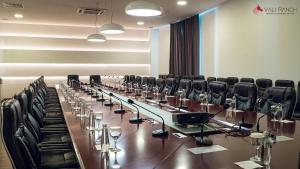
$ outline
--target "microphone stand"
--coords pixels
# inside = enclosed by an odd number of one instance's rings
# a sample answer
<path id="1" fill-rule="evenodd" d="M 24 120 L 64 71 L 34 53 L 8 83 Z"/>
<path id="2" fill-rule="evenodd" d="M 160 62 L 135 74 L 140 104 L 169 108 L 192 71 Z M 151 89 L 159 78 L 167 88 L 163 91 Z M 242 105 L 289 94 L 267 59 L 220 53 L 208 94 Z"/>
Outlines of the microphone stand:
<path id="1" fill-rule="evenodd" d="M 128 103 L 132 104 L 130 105 L 135 105 L 155 115 L 162 119 L 163 123 L 162 124 L 162 129 L 155 130 L 152 132 L 152 136 L 155 137 L 164 137 L 168 136 L 168 131 L 165 131 L 165 123 L 163 118 L 159 115 L 140 105 L 136 104 L 133 100 L 129 99 L 128 98 Z"/>
<path id="2" fill-rule="evenodd" d="M 108 107 L 111 107 L 115 104 L 112 103 L 111 96 L 107 93 L 103 91 L 103 90 L 99 88 L 98 91 L 102 92 L 110 96 L 109 101 L 109 103 L 105 103 L 104 105 Z"/>
<path id="3" fill-rule="evenodd" d="M 209 146 L 213 145 L 213 141 L 210 139 L 206 137 L 205 139 L 204 136 L 204 124 L 207 123 L 218 114 L 225 111 L 226 110 L 230 107 L 228 104 L 225 104 L 222 110 L 218 111 L 217 113 L 213 114 L 214 115 L 210 117 L 208 112 L 207 114 L 207 120 L 200 123 L 201 131 L 200 137 L 196 137 L 195 140 L 196 138 L 196 144 L 201 147 Z"/>
<path id="4" fill-rule="evenodd" d="M 117 114 L 121 114 L 125 113 L 125 110 L 123 108 L 123 103 L 122 102 L 123 100 L 116 96 L 112 93 L 109 93 L 109 95 L 115 98 L 120 101 L 120 109 L 117 109 L 113 111 Z"/>
<path id="5" fill-rule="evenodd" d="M 265 115 L 260 116 L 257 121 L 256 130 L 258 132 L 260 132 L 260 120 L 267 114 L 263 114 Z"/>
<path id="6" fill-rule="evenodd" d="M 134 109 L 135 107 L 137 111 L 137 117 L 133 118 L 132 118 L 128 121 L 133 124 L 138 124 L 143 122 L 143 120 L 144 119 L 140 118 L 140 113 L 138 107 L 132 104 L 128 101 L 129 105 L 130 103 L 132 107 L 133 105 Z"/>

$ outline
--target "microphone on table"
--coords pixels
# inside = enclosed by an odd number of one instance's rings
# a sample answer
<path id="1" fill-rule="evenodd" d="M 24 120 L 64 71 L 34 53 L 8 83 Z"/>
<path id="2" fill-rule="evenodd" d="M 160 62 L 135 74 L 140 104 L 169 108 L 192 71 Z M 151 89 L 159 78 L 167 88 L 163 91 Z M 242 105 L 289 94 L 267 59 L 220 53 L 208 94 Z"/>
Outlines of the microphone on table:
<path id="1" fill-rule="evenodd" d="M 105 103 L 104 105 L 108 107 L 112 107 L 114 104 L 113 105 L 111 97 L 108 93 L 104 92 L 100 87 L 98 90 L 98 91 L 102 92 L 102 96 L 103 96 L 103 92 L 104 93 L 110 96 L 109 103 Z"/>
<path id="2" fill-rule="evenodd" d="M 211 116 L 209 115 L 211 114 L 207 113 L 207 120 L 204 120 L 201 124 L 201 132 L 200 137 L 196 137 L 196 143 L 197 145 L 202 147 L 209 146 L 213 145 L 213 141 L 210 139 L 206 137 L 205 139 L 204 136 L 204 124 L 207 123 L 218 114 L 225 111 L 226 110 L 231 106 L 228 104 L 226 104 L 222 107 L 224 108 Z"/>
<path id="3" fill-rule="evenodd" d="M 128 103 L 132 104 L 130 105 L 135 105 L 157 116 L 162 119 L 162 129 L 155 130 L 152 132 L 152 136 L 155 137 L 164 137 L 168 136 L 168 131 L 165 130 L 165 123 L 163 118 L 159 115 L 140 105 L 135 103 L 133 100 L 129 99 L 128 98 Z"/>
<path id="4" fill-rule="evenodd" d="M 259 132 L 260 132 L 260 120 L 267 114 L 264 114 L 258 118 L 256 127 L 256 131 Z"/>
<path id="5" fill-rule="evenodd" d="M 137 117 L 133 118 L 130 119 L 129 122 L 134 124 L 138 124 L 143 122 L 143 120 L 144 119 L 140 118 L 140 113 L 138 108 L 134 102 L 132 101 L 134 100 L 128 99 L 128 101 L 127 101 L 129 104 L 135 108 L 136 108 L 137 112 Z"/>
<path id="6" fill-rule="evenodd" d="M 99 87 L 98 91 L 101 92 L 101 98 L 100 95 L 97 99 L 97 101 L 103 102 L 107 99 L 104 98 L 103 92 Z"/>
<path id="7" fill-rule="evenodd" d="M 125 109 L 124 111 L 123 106 L 122 100 L 123 101 L 122 99 L 116 96 L 112 93 L 109 93 L 110 96 L 115 98 L 120 101 L 120 105 L 121 103 L 120 108 L 121 109 L 118 109 L 114 110 L 115 113 L 120 114 L 125 113 Z"/>

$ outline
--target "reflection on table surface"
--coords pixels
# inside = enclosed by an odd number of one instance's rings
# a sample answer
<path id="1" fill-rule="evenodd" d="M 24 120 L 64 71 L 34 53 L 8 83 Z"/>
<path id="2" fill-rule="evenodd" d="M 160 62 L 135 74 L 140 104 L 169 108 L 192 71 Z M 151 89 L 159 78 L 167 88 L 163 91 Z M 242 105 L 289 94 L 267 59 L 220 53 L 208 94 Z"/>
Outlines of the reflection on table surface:
<path id="1" fill-rule="evenodd" d="M 122 134 L 118 141 L 118 147 L 122 150 L 116 153 L 110 152 L 109 157 L 109 163 L 110 167 L 117 167 L 132 169 L 151 168 L 172 169 L 215 168 L 239 168 L 234 162 L 247 160 L 254 155 L 255 150 L 251 144 L 251 139 L 248 137 L 233 137 L 222 134 L 211 135 L 209 136 L 213 141 L 215 145 L 221 145 L 229 150 L 199 155 L 194 155 L 186 149 L 197 147 L 194 138 L 191 136 L 179 139 L 171 134 L 179 131 L 166 127 L 170 134 L 165 138 L 154 138 L 151 134 L 153 130 L 161 128 L 161 125 L 147 120 L 141 124 L 131 124 L 128 122 L 131 117 L 135 117 L 134 111 L 128 111 L 124 114 L 115 114 L 114 110 L 119 108 L 119 102 L 115 101 L 114 107 L 108 107 L 104 106 L 103 102 L 98 102 L 94 99 L 91 100 L 93 112 L 97 112 L 101 111 L 104 117 L 100 123 L 104 124 L 121 126 L 122 130 Z M 70 105 L 64 101 L 59 91 L 66 120 L 80 160 L 86 169 L 105 168 L 106 163 L 102 154 L 96 148 L 99 131 L 88 131 L 85 127 L 88 123 L 89 118 L 80 118 L 75 116 L 71 111 Z M 299 125 L 297 122 L 293 123 L 286 123 L 272 122 L 270 116 L 264 116 L 260 122 L 261 130 L 269 130 L 279 135 L 283 135 L 294 138 L 292 141 L 280 142 L 273 146 L 272 151 L 271 168 L 277 169 L 288 168 L 298 168 L 298 154 L 300 146 Z M 184 105 L 188 106 L 187 110 L 172 109 L 181 104 L 179 99 L 175 97 L 167 97 L 168 104 L 156 104 L 140 96 L 136 97 L 132 94 L 123 92 L 113 91 L 122 95 L 148 104 L 174 113 L 179 112 L 197 112 L 206 110 L 206 105 L 187 99 L 183 100 Z M 262 114 L 254 112 L 238 112 L 229 110 L 218 114 L 215 118 L 236 124 L 244 117 L 246 122 L 256 125 L 256 121 Z M 208 111 L 213 113 L 219 111 L 222 107 L 214 105 L 207 107 Z M 160 96 L 149 93 L 153 100 L 160 100 Z M 80 97 L 91 98 L 81 91 Z M 127 106 L 125 109 L 130 110 Z M 148 118 L 142 115 L 144 118 Z"/>

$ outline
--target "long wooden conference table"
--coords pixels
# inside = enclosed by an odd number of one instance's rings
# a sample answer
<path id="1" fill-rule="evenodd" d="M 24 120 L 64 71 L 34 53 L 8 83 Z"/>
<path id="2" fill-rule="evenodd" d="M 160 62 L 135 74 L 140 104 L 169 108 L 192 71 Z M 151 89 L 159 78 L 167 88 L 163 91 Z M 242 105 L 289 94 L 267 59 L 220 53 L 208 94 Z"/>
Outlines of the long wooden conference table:
<path id="1" fill-rule="evenodd" d="M 137 110 L 128 104 L 124 103 L 125 109 L 128 110 L 125 114 L 115 114 L 114 110 L 120 107 L 117 104 L 112 107 L 105 107 L 102 102 L 92 101 L 93 105 L 92 107 L 94 112 L 101 111 L 103 114 L 102 124 L 107 124 L 110 126 L 121 126 L 122 130 L 122 134 L 118 141 L 117 146 L 123 151 L 116 153 L 110 153 L 109 159 L 110 169 L 115 164 L 119 164 L 122 169 L 152 169 L 154 168 L 161 169 L 235 169 L 241 168 L 233 163 L 248 160 L 255 155 L 255 148 L 251 143 L 251 137 L 235 137 L 229 136 L 223 133 L 219 134 L 209 135 L 209 138 L 213 140 L 213 145 L 220 145 L 227 150 L 202 154 L 192 154 L 188 149 L 197 147 L 194 137 L 189 135 L 185 138 L 179 138 L 171 134 L 180 132 L 171 123 L 167 116 L 165 120 L 167 125 L 166 129 L 169 133 L 168 137 L 162 138 L 158 138 L 152 137 L 152 131 L 161 128 L 161 120 L 140 110 L 142 118 L 153 118 L 160 123 L 153 123 L 149 121 L 145 121 L 140 124 L 133 124 L 129 123 L 129 119 L 136 116 L 133 112 Z M 107 168 L 99 150 L 95 147 L 95 140 L 98 136 L 98 131 L 89 131 L 85 129 L 88 119 L 76 117 L 71 111 L 71 107 L 65 100 L 60 90 L 58 90 L 59 95 L 64 114 L 73 143 L 82 169 L 98 169 Z M 293 140 L 278 142 L 272 146 L 270 169 L 294 169 L 298 168 L 300 144 L 300 127 L 298 122 L 283 124 L 285 123 L 275 123 L 271 121 L 269 116 L 266 116 L 261 119 L 260 126 L 261 130 L 268 130 L 278 135 L 283 135 L 291 138 Z M 226 111 L 218 114 L 215 118 L 236 124 L 241 120 L 243 113 Z M 132 99 L 140 104 L 147 105 L 150 110 L 173 113 L 168 106 L 163 106 L 155 105 L 150 102 L 145 101 L 142 97 Z M 254 112 L 244 112 L 245 121 L 256 125 L 256 121 L 262 114 Z M 189 105 L 188 111 L 196 112 L 202 110 L 203 112 L 203 107 L 199 102 L 195 102 L 188 100 L 185 104 Z M 113 91 L 110 89 L 103 89 L 107 92 L 111 92 L 124 99 L 131 98 L 131 94 L 127 94 L 123 92 Z M 178 103 L 175 98 L 168 98 L 168 105 L 176 106 Z M 221 108 L 217 106 L 212 106 L 209 111 L 216 112 Z M 81 93 L 82 97 L 90 98 L 91 96 Z M 120 102 L 114 99 L 115 104 Z M 106 99 L 109 96 L 105 95 Z"/>

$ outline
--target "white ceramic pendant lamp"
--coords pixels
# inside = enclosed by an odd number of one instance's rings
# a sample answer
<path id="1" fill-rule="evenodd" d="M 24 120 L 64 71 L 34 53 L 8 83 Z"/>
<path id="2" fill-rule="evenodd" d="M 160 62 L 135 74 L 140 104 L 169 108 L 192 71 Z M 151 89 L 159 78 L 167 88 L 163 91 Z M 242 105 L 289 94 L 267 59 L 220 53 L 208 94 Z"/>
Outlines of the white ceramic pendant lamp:
<path id="1" fill-rule="evenodd" d="M 163 11 L 162 7 L 154 3 L 147 1 L 133 1 L 128 4 L 125 9 L 126 14 L 136 16 L 146 17 L 157 16 L 161 15 Z"/>

